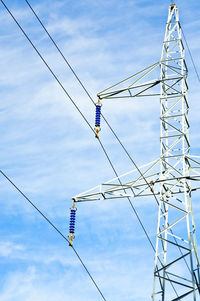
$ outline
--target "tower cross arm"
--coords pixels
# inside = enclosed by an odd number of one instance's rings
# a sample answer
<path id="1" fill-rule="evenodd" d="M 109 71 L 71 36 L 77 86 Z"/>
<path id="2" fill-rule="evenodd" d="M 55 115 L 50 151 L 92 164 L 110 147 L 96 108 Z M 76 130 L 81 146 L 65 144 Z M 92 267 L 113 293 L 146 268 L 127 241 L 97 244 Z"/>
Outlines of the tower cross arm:
<path id="1" fill-rule="evenodd" d="M 153 77 L 153 72 L 159 65 L 160 67 L 160 62 L 158 62 L 146 68 L 127 78 L 98 93 L 97 95 L 99 99 L 121 98 L 127 98 L 141 96 L 152 96 L 159 95 L 159 91 L 153 94 L 145 94 L 143 93 L 147 91 L 158 85 L 160 83 L 160 79 L 156 78 L 155 80 Z"/>
<path id="2" fill-rule="evenodd" d="M 164 174 L 160 175 L 159 171 L 159 167 L 162 159 L 159 159 L 142 166 L 143 170 L 143 177 L 137 174 L 137 170 L 135 169 L 113 179 L 72 197 L 74 202 L 82 202 L 97 201 L 112 200 L 122 198 L 132 197 L 136 198 L 141 197 L 160 196 L 160 185 L 164 185 L 166 188 L 166 198 L 172 197 L 177 198 L 178 194 L 184 193 L 184 181 L 190 181 L 193 183 L 192 187 L 188 188 L 188 192 L 196 191 L 200 189 L 200 163 L 198 162 L 196 157 L 190 156 L 185 158 L 190 164 L 190 175 L 184 176 L 179 174 L 177 169 L 177 174 L 174 166 L 168 176 Z"/>

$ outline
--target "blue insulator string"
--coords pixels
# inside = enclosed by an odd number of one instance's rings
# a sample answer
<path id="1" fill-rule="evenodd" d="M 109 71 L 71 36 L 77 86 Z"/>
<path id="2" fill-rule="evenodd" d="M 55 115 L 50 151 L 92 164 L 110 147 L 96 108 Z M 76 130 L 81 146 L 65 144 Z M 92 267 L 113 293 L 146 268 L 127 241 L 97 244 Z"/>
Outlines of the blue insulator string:
<path id="1" fill-rule="evenodd" d="M 71 247 L 73 244 L 73 240 L 75 237 L 74 232 L 75 234 L 75 226 L 76 216 L 76 212 L 77 208 L 76 208 L 74 203 L 73 202 L 73 206 L 70 210 L 70 215 L 69 230 L 69 236 L 68 236 L 70 240 L 70 243 L 69 243 Z"/>
<path id="2" fill-rule="evenodd" d="M 99 138 L 99 133 L 101 129 L 100 127 L 101 115 L 101 107 L 102 105 L 99 99 L 98 102 L 96 104 L 96 108 L 95 123 L 95 128 L 96 138 Z"/>
<path id="3" fill-rule="evenodd" d="M 96 114 L 95 125 L 96 127 L 100 127 L 101 112 L 101 105 L 97 104 L 96 107 Z"/>
<path id="4" fill-rule="evenodd" d="M 70 216 L 70 221 L 69 232 L 73 234 L 74 234 L 75 230 L 75 226 L 76 214 L 76 209 L 71 209 Z"/>

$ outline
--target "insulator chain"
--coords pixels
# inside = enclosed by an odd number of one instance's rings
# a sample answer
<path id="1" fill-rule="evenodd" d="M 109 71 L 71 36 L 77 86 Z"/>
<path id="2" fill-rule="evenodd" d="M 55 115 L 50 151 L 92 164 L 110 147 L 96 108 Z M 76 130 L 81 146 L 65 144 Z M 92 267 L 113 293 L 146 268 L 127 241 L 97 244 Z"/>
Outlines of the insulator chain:
<path id="1" fill-rule="evenodd" d="M 75 207 L 75 203 L 73 203 L 73 205 L 70 209 L 70 217 L 69 230 L 69 234 L 68 236 L 70 240 L 69 245 L 72 246 L 73 244 L 73 240 L 75 237 L 75 228 L 76 214 L 77 208 Z"/>
<path id="2" fill-rule="evenodd" d="M 95 137 L 98 138 L 99 138 L 99 133 L 101 129 L 100 127 L 101 115 L 101 109 L 102 105 L 99 99 L 98 102 L 96 104 L 96 109 L 95 124 Z"/>

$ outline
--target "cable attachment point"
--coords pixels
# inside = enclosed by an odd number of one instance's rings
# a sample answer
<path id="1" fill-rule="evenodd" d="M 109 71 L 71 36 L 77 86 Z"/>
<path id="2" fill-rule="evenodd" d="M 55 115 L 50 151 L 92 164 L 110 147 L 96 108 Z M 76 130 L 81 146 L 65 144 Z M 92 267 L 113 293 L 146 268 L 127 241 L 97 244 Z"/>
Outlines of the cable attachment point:
<path id="1" fill-rule="evenodd" d="M 70 209 L 70 219 L 69 230 L 69 234 L 68 236 L 70 241 L 69 242 L 69 246 L 73 246 L 73 240 L 75 237 L 74 232 L 75 234 L 75 228 L 76 212 L 77 208 L 75 206 L 75 202 L 73 202 L 73 204 L 71 208 Z"/>
<path id="2" fill-rule="evenodd" d="M 95 124 L 95 129 L 94 127 L 95 133 L 95 137 L 98 138 L 99 138 L 99 133 L 101 129 L 100 127 L 101 111 L 102 104 L 101 103 L 99 98 L 98 101 L 96 104 L 96 109 Z"/>

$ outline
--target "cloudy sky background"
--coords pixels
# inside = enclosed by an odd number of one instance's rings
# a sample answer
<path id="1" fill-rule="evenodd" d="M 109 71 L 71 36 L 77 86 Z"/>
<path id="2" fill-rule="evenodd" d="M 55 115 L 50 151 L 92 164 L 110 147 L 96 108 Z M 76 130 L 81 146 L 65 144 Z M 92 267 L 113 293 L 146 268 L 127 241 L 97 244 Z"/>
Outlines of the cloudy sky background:
<path id="1" fill-rule="evenodd" d="M 0 144 L 1 168 L 57 226 L 64 234 L 68 235 L 69 210 L 72 196 L 108 180 L 114 175 L 93 133 L 70 102 L 1 4 L 0 9 L 0 113 L 1 127 Z M 95 100 L 99 91 L 159 60 L 170 1 L 104 0 L 100 1 L 84 0 L 75 1 L 37 0 L 30 2 Z M 56 233 L 2 176 L 0 190 L 0 301 L 58 301 L 62 300 L 85 301 L 103 300 L 98 293 L 72 251 Z M 101 203 L 78 204 L 75 246 L 103 292 L 108 301 L 128 300 L 137 301 L 150 300 L 152 289 L 154 254 L 126 200 L 118 200 Z M 138 165 L 144 164 L 159 157 L 159 99 L 155 99 L 106 101 L 103 106 L 104 114 Z M 18 0 L 7 0 L 6 3 L 64 85 L 66 89 L 92 125 L 94 124 L 94 107 L 62 60 L 50 41 L 24 1 Z M 180 18 L 198 70 L 200 70 L 199 46 L 200 26 L 199 14 L 200 4 L 198 0 L 176 0 L 180 11 Z M 190 114 L 192 154 L 200 155 L 199 100 L 200 86 L 195 74 L 187 51 L 186 56 L 189 72 L 189 94 L 191 107 Z M 101 134 L 102 140 L 119 174 L 131 170 L 133 166 L 117 143 L 107 127 L 103 124 Z M 141 200 L 134 203 L 153 241 L 155 241 L 157 210 L 153 200 Z M 200 207 L 197 193 L 193 198 L 197 230 L 200 226 Z"/>

